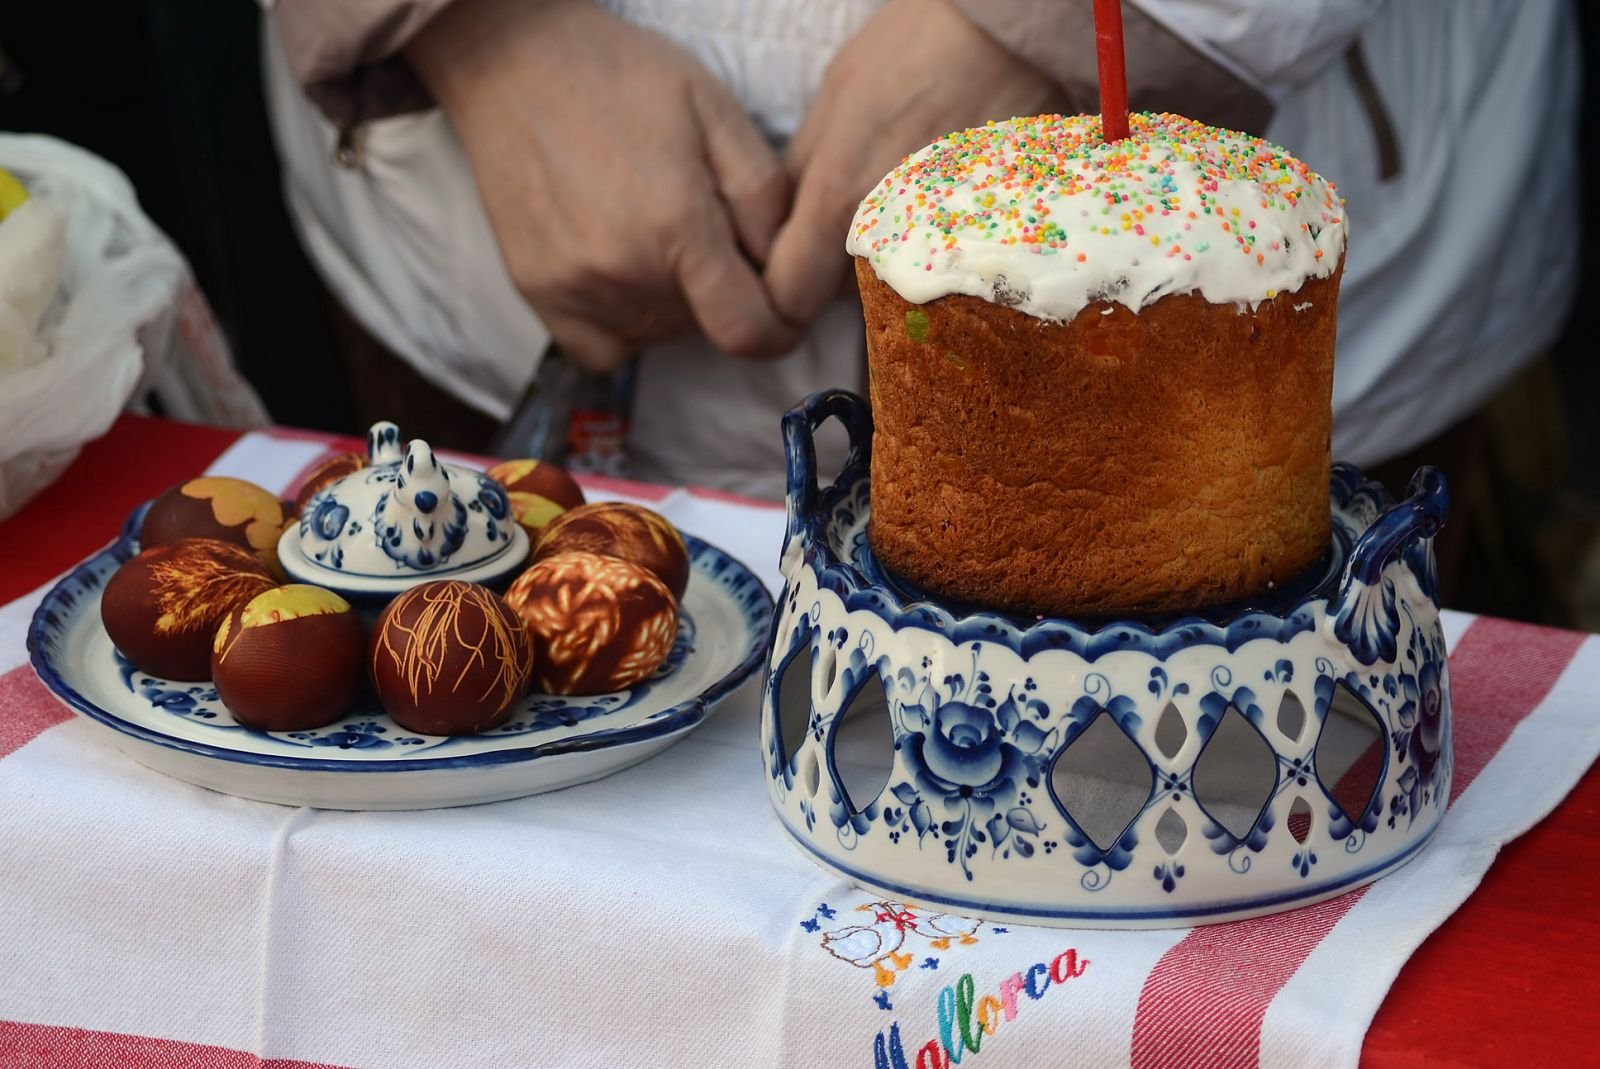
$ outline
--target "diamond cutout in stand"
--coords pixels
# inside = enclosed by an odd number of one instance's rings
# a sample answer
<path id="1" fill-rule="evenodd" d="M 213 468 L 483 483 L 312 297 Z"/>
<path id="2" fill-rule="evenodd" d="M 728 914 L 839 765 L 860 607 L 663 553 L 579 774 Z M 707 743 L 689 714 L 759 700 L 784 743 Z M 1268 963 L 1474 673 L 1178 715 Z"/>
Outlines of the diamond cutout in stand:
<path id="1" fill-rule="evenodd" d="M 1168 703 L 1157 723 L 1155 737 L 1156 746 L 1163 755 L 1170 759 L 1178 754 L 1187 740 L 1188 730 L 1182 716 L 1174 704 Z"/>
<path id="2" fill-rule="evenodd" d="M 870 672 L 858 687 L 845 708 L 835 720 L 828 750 L 828 759 L 835 778 L 845 796 L 845 802 L 852 813 L 861 813 L 879 797 L 888 781 L 894 758 L 894 739 L 889 708 L 881 679 L 876 672 Z"/>
<path id="3" fill-rule="evenodd" d="M 1385 753 L 1381 724 L 1366 703 L 1341 682 L 1336 685 L 1315 749 L 1315 768 L 1319 780 L 1352 823 L 1358 823 L 1371 803 L 1383 772 Z"/>
<path id="4" fill-rule="evenodd" d="M 800 772 L 800 782 L 804 792 L 809 797 L 815 797 L 820 785 L 820 770 L 818 760 L 814 753 L 808 752 Z"/>
<path id="5" fill-rule="evenodd" d="M 821 654 L 823 658 L 822 673 L 822 685 L 820 693 L 825 696 L 831 692 L 837 677 L 838 669 L 838 659 L 836 651 L 831 644 L 824 647 Z"/>
<path id="6" fill-rule="evenodd" d="M 1049 787 L 1063 811 L 1103 853 L 1110 849 L 1143 808 L 1154 786 L 1154 771 L 1141 750 L 1108 713 L 1103 712 L 1065 748 L 1053 764 Z"/>
<path id="7" fill-rule="evenodd" d="M 1309 837 L 1311 827 L 1312 811 L 1308 802 L 1303 797 L 1296 797 L 1289 812 L 1286 823 L 1289 830 L 1297 842 L 1304 844 Z"/>
<path id="8" fill-rule="evenodd" d="M 1197 802 L 1236 839 L 1243 839 L 1256 824 L 1276 785 L 1277 762 L 1273 751 L 1261 734 L 1237 709 L 1229 705 L 1197 761 L 1193 780 Z"/>
<path id="9" fill-rule="evenodd" d="M 810 644 L 802 642 L 780 669 L 778 680 L 774 686 L 778 718 L 779 741 L 783 767 L 789 767 L 804 738 L 811 715 L 811 671 Z"/>
<path id="10" fill-rule="evenodd" d="M 1287 692 L 1280 704 L 1276 720 L 1278 730 L 1291 741 L 1298 742 L 1304 730 L 1306 716 L 1304 708 L 1299 699 L 1291 692 Z"/>
<path id="11" fill-rule="evenodd" d="M 1175 810 L 1168 808 L 1155 826 L 1154 835 L 1157 841 L 1168 854 L 1176 855 L 1187 838 L 1188 832 L 1187 824 Z"/>

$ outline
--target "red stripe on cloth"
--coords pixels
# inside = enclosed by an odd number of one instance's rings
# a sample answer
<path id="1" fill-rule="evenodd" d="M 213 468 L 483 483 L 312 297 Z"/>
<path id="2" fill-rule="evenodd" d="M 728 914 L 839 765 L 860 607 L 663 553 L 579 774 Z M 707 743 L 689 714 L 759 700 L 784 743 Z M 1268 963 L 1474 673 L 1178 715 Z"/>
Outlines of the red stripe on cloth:
<path id="1" fill-rule="evenodd" d="M 1196 928 L 1162 957 L 1145 981 L 1136 1012 L 1131 1049 L 1132 1069 L 1245 1069 L 1259 1065 L 1260 1029 L 1269 1005 L 1315 947 L 1366 892 L 1364 887 L 1327 902 L 1262 918 Z M 1450 659 L 1455 763 L 1451 802 L 1458 798 L 1501 748 L 1515 727 L 1541 703 L 1584 639 L 1584 635 L 1481 617 L 1470 626 Z"/>
<path id="2" fill-rule="evenodd" d="M 307 478 L 315 469 L 331 457 L 354 450 L 328 448 L 317 454 L 300 468 L 283 486 L 274 489 L 283 496 L 288 505 L 293 505 L 295 496 L 299 493 Z"/>
<path id="3" fill-rule="evenodd" d="M 366 443 L 359 438 L 291 428 L 273 427 L 260 432 L 277 440 L 321 443 L 327 447 L 325 452 L 306 465 L 289 484 L 289 489 L 297 489 L 310 469 L 328 456 L 345 451 L 366 452 Z M 672 493 L 673 487 L 610 476 L 577 473 L 574 478 L 585 489 L 659 503 Z M 691 486 L 685 488 L 692 497 L 767 510 L 780 510 L 784 504 L 707 487 Z M 505 459 L 445 449 L 440 454 L 453 461 L 484 470 Z"/>
<path id="4" fill-rule="evenodd" d="M 573 476 L 585 491 L 591 490 L 657 503 L 666 499 L 673 492 L 671 487 L 616 477 L 586 474 Z"/>
<path id="5" fill-rule="evenodd" d="M 341 1069 L 327 1063 L 264 1057 L 232 1049 L 143 1036 L 5 1021 L 0 1021 L 0 1064 L 9 1069 L 200 1069 Z"/>
<path id="6" fill-rule="evenodd" d="M 772 511 L 784 510 L 785 506 L 782 502 L 775 502 L 711 488 L 692 486 L 687 489 L 691 496 L 701 499 Z"/>
<path id="7" fill-rule="evenodd" d="M 0 570 L 0 605 L 28 593 L 116 537 L 133 508 L 178 481 L 196 476 L 240 436 L 238 432 L 123 414 L 103 437 L 87 444 L 63 474 L 18 513 L 0 524 L 0 541 L 6 566 Z"/>
<path id="8" fill-rule="evenodd" d="M 1146 979 L 1137 1008 L 1132 1038 L 1131 1063 L 1133 1069 L 1230 1069 L 1258 1066 L 1261 1024 L 1268 1006 L 1310 953 L 1362 895 L 1360 890 L 1330 900 L 1273 916 L 1196 928 L 1166 952 Z"/>
<path id="9" fill-rule="evenodd" d="M 7 756 L 49 728 L 70 719 L 73 714 L 41 682 L 30 665 L 22 665 L 0 676 L 0 758 Z"/>
<path id="10" fill-rule="evenodd" d="M 1454 766 L 1451 802 L 1460 796 L 1499 751 L 1514 729 L 1542 702 L 1585 640 L 1585 634 L 1490 618 L 1480 618 L 1471 625 L 1449 660 L 1453 704 Z"/>

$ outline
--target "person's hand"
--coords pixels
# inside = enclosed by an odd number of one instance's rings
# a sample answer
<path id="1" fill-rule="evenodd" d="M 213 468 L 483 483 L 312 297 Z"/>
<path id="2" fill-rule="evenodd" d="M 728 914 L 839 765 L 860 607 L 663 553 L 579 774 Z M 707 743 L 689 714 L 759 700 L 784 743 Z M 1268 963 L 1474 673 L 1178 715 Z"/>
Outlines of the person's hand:
<path id="1" fill-rule="evenodd" d="M 900 159 L 940 136 L 990 120 L 1069 110 L 1062 90 L 974 26 L 949 0 L 889 0 L 833 58 L 818 94 L 788 150 L 788 161 L 797 183 L 793 209 L 774 242 L 764 275 L 779 313 L 792 323 L 808 323 L 839 288 L 848 258 L 843 251 L 848 228 L 858 203 Z"/>
<path id="2" fill-rule="evenodd" d="M 777 355 L 792 346 L 796 332 L 778 316 L 758 272 L 790 203 L 788 172 L 730 92 L 693 59 L 658 35 L 627 24 L 585 0 L 456 0 L 424 28 L 407 49 L 407 57 L 447 113 L 464 146 L 509 274 L 565 352 L 586 368 L 608 370 L 623 362 L 640 343 L 673 336 L 696 324 L 719 349 L 745 356 Z"/>

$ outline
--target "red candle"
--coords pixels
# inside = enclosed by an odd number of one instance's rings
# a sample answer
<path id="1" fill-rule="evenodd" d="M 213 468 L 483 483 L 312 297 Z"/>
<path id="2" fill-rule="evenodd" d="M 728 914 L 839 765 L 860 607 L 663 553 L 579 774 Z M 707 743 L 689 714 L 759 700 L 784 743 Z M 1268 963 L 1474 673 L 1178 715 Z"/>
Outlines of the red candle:
<path id="1" fill-rule="evenodd" d="M 1094 0 L 1094 15 L 1103 134 L 1108 144 L 1129 137 L 1127 88 L 1121 7 L 1120 0 Z"/>

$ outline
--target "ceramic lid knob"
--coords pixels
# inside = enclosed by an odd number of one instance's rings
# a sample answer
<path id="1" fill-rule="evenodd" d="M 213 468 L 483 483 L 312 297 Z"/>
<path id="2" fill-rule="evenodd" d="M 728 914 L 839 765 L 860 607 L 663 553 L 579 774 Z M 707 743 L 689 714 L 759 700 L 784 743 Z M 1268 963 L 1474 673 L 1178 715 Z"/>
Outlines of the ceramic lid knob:
<path id="1" fill-rule="evenodd" d="M 467 531 L 467 509 L 460 497 L 453 493 L 449 476 L 426 442 L 419 439 L 409 442 L 404 461 L 398 467 L 393 488 L 380 499 L 374 535 L 385 554 L 398 563 L 425 570 L 449 560 L 461 547 Z"/>
<path id="2" fill-rule="evenodd" d="M 453 467 L 440 460 L 425 440 L 404 441 L 395 423 L 379 422 L 368 433 L 369 464 L 328 485 L 308 501 L 298 525 L 291 574 L 302 582 L 335 581 L 354 591 L 350 583 L 362 576 L 385 584 L 479 568 L 505 556 L 505 570 L 515 566 L 526 551 L 527 540 L 512 518 L 506 490 L 482 473 Z"/>
<path id="3" fill-rule="evenodd" d="M 381 421 L 372 425 L 368 432 L 367 444 L 370 465 L 398 464 L 401 460 L 403 455 L 398 425 L 388 421 Z"/>

